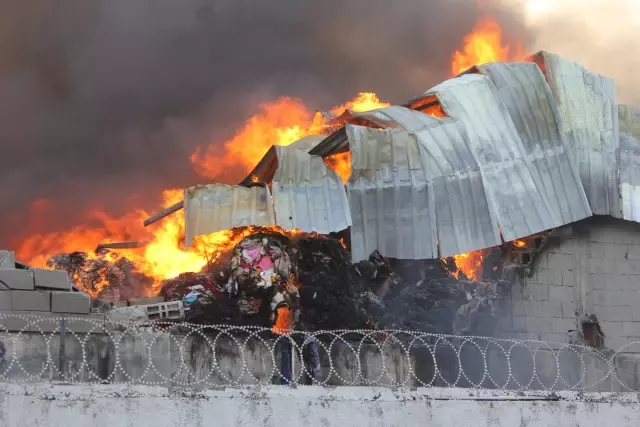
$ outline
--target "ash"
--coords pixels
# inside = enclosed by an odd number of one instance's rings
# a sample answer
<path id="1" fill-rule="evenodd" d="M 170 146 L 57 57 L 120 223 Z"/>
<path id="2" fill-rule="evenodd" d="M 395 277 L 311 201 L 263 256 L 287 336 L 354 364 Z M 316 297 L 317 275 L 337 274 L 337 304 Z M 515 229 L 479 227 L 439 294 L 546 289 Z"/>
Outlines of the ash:
<path id="1" fill-rule="evenodd" d="M 352 264 L 349 253 L 336 238 L 321 236 L 305 236 L 290 239 L 279 234 L 264 232 L 245 237 L 231 252 L 222 254 L 200 272 L 185 273 L 161 283 L 159 295 L 166 301 L 182 300 L 187 308 L 186 320 L 193 323 L 274 326 L 283 307 L 291 313 L 291 328 L 298 330 L 375 329 L 405 329 L 428 332 L 477 335 L 492 335 L 496 328 L 499 301 L 503 299 L 509 284 L 501 281 L 479 282 L 453 278 L 451 260 L 402 261 L 385 259 L 376 250 L 367 260 Z M 95 296 L 95 307 L 107 307 L 112 302 L 146 294 L 144 290 L 152 288 L 152 280 L 135 272 L 135 266 L 127 260 L 105 252 L 102 256 L 90 257 L 84 252 L 56 255 L 49 262 L 50 267 L 68 271 L 78 286 Z"/>

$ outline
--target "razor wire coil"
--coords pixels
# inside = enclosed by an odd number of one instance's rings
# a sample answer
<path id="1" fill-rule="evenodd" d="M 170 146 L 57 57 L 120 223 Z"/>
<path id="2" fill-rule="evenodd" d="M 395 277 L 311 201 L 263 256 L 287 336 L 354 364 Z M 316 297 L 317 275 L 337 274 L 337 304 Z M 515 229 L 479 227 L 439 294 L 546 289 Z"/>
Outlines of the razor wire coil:
<path id="1" fill-rule="evenodd" d="M 476 336 L 460 336 L 403 330 L 368 330 L 298 331 L 277 335 L 267 328 L 251 326 L 203 325 L 163 321 L 139 323 L 109 321 L 99 318 L 1 313 L 0 318 L 0 381 L 15 383 L 41 382 L 47 380 L 71 383 L 119 383 L 155 386 L 209 388 L 259 386 L 278 384 L 294 386 L 308 385 L 327 386 L 380 386 L 396 388 L 431 387 L 490 389 L 521 391 L 536 390 L 550 392 L 564 390 L 593 391 L 640 391 L 640 383 L 636 378 L 640 368 L 640 341 L 629 343 L 617 351 L 599 349 L 577 344 Z M 316 342 L 318 363 L 314 365 L 310 356 L 310 342 Z"/>

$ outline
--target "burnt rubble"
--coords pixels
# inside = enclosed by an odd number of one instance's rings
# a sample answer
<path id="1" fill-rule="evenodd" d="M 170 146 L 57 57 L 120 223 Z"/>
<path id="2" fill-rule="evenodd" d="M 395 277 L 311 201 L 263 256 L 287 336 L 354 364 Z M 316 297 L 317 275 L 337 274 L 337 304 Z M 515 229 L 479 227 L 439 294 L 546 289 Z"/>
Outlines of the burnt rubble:
<path id="1" fill-rule="evenodd" d="M 484 283 L 456 279 L 450 273 L 455 267 L 450 260 L 402 261 L 385 259 L 376 250 L 367 260 L 352 264 L 349 253 L 336 238 L 321 236 L 301 236 L 289 238 L 275 232 L 254 234 L 245 238 L 232 250 L 219 256 L 200 272 L 182 274 L 161 284 L 159 295 L 166 301 L 182 300 L 185 305 L 185 320 L 193 323 L 271 326 L 278 307 L 285 306 L 292 310 L 292 327 L 298 330 L 375 329 L 408 329 L 429 332 L 467 334 L 491 334 L 497 322 L 497 306 L 508 284 L 495 281 Z M 77 283 L 91 290 L 97 300 L 129 299 L 144 288 L 151 289 L 150 280 L 136 273 L 132 264 L 122 257 L 112 262 L 108 256 L 92 258 L 83 253 L 60 254 L 50 260 L 50 266 L 68 271 Z M 102 286 L 105 277 L 109 286 Z"/>

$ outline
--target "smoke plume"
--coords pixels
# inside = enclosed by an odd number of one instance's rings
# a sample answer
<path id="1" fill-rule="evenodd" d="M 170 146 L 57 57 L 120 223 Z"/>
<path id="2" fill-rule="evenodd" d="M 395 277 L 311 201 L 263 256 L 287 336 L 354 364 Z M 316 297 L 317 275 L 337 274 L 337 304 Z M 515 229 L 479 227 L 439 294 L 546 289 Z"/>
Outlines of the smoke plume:
<path id="1" fill-rule="evenodd" d="M 504 6 L 461 0 L 349 0 L 300 1 L 296 0 L 93 0 L 9 0 L 0 15 L 0 134 L 3 187 L 0 216 L 6 220 L 0 230 L 0 247 L 16 247 L 28 233 L 66 229 L 81 221 L 82 213 L 97 207 L 117 216 L 134 208 L 154 209 L 162 189 L 190 185 L 202 181 L 193 170 L 189 157 L 197 147 L 224 143 L 259 104 L 284 96 L 299 97 L 309 108 L 326 108 L 345 101 L 361 91 L 375 91 L 385 102 L 404 102 L 449 76 L 451 56 L 481 17 L 489 14 L 501 25 L 507 42 L 521 41 L 528 47 L 536 34 L 526 29 L 524 6 Z M 243 175 L 230 170 L 219 181 L 232 183 Z M 546 36 L 553 21 L 535 29 Z M 546 49 L 553 50 L 563 37 L 554 37 Z M 609 56 L 606 48 L 591 61 Z"/>

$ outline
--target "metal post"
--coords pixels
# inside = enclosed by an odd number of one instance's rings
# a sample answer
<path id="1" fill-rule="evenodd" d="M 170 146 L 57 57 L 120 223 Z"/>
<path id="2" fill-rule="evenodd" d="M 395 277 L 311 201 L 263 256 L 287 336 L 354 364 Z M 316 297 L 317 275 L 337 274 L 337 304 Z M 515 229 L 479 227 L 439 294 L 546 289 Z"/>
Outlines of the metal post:
<path id="1" fill-rule="evenodd" d="M 60 321 L 60 331 L 59 335 L 60 339 L 59 350 L 59 364 L 60 380 L 64 380 L 65 358 L 65 352 L 66 332 L 66 328 L 65 315 L 62 313 Z"/>

